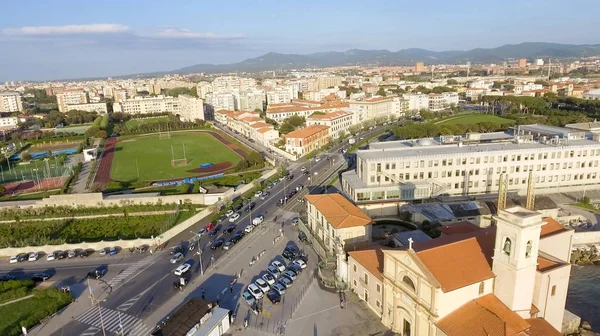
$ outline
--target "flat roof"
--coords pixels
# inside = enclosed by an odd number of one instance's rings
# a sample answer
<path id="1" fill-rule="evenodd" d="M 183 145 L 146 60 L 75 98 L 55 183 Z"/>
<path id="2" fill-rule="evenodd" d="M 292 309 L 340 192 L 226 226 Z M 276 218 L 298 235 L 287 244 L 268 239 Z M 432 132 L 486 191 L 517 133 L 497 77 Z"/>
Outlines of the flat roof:
<path id="1" fill-rule="evenodd" d="M 213 311 L 213 304 L 199 298 L 191 298 L 178 309 L 173 315 L 168 318 L 167 322 L 151 335 L 158 336 L 187 336 L 189 331 L 197 325 L 205 315 L 212 311 Z M 207 326 L 209 321 L 213 318 L 211 316 L 207 321 L 203 323 L 201 328 Z"/>
<path id="2" fill-rule="evenodd" d="M 600 146 L 599 142 L 582 138 L 581 140 L 572 140 L 559 146 L 550 144 L 543 144 L 538 142 L 520 143 L 507 142 L 497 143 L 489 143 L 465 144 L 460 147 L 456 144 L 438 145 L 423 146 L 415 145 L 413 141 L 405 140 L 401 141 L 387 142 L 387 148 L 359 150 L 355 154 L 364 160 L 391 158 L 416 157 L 476 153 L 479 152 L 483 155 L 490 153 L 523 150 L 532 150 L 558 147 L 572 149 L 580 148 L 583 146 Z"/>
<path id="3" fill-rule="evenodd" d="M 522 131 L 528 131 L 534 133 L 539 133 L 555 135 L 563 136 L 563 137 L 573 133 L 578 133 L 582 132 L 566 128 L 546 125 L 534 124 L 529 125 L 522 125 L 517 127 Z"/>
<path id="4" fill-rule="evenodd" d="M 565 125 L 565 127 L 574 129 L 579 130 L 588 130 L 586 131 L 596 130 L 600 128 L 600 122 L 586 122 L 584 123 L 574 123 Z"/>

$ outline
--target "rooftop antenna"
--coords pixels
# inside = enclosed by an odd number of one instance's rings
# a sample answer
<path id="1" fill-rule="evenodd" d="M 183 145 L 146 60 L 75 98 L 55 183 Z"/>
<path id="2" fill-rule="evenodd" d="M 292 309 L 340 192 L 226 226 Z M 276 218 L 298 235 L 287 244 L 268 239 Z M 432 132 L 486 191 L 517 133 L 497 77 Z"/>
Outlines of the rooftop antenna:
<path id="1" fill-rule="evenodd" d="M 527 191 L 526 208 L 530 210 L 534 211 L 535 202 L 534 185 L 533 177 L 533 173 L 531 170 L 529 173 Z"/>

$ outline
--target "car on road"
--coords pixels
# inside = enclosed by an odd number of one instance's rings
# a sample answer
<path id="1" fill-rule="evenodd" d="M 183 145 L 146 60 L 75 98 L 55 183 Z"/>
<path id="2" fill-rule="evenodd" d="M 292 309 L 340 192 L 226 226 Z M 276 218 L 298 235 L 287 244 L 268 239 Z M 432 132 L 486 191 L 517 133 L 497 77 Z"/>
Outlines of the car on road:
<path id="1" fill-rule="evenodd" d="M 113 256 L 117 254 L 118 252 L 116 248 L 114 247 L 110 247 L 109 250 L 109 252 L 108 252 L 110 256 Z"/>
<path id="2" fill-rule="evenodd" d="M 226 217 L 229 217 L 234 214 L 234 212 L 231 208 L 230 210 L 228 210 L 225 214 Z"/>
<path id="3" fill-rule="evenodd" d="M 172 255 L 176 255 L 175 254 L 183 252 L 184 249 L 183 248 L 181 245 L 179 245 L 174 247 L 170 250 L 170 254 Z"/>
<path id="4" fill-rule="evenodd" d="M 174 264 L 178 262 L 184 258 L 184 257 L 183 253 L 179 252 L 177 253 L 171 257 L 170 262 L 170 263 Z"/>
<path id="5" fill-rule="evenodd" d="M 40 273 L 36 273 L 32 275 L 31 280 L 36 281 L 34 282 L 39 282 L 48 280 L 50 277 L 50 275 L 46 273 L 42 272 Z"/>
<path id="6" fill-rule="evenodd" d="M 103 277 L 106 273 L 106 269 L 104 268 L 99 268 L 87 273 L 87 276 L 88 278 L 99 279 Z"/>
<path id="7" fill-rule="evenodd" d="M 240 214 L 238 213 L 237 213 L 233 214 L 233 215 L 229 217 L 229 222 L 234 222 L 240 218 Z"/>
<path id="8" fill-rule="evenodd" d="M 274 290 L 270 290 L 267 294 L 268 299 L 274 304 L 278 304 L 281 300 L 281 296 L 278 291 Z"/>
<path id="9" fill-rule="evenodd" d="M 253 231 L 254 227 L 254 225 L 253 224 L 249 224 L 249 225 L 245 227 L 244 231 L 247 233 L 251 233 Z"/>
<path id="10" fill-rule="evenodd" d="M 238 231 L 232 236 L 230 240 L 235 243 L 236 243 L 243 238 L 244 234 L 243 235 L 243 231 Z"/>
<path id="11" fill-rule="evenodd" d="M 260 215 L 256 217 L 255 217 L 252 222 L 253 225 L 257 225 L 262 223 L 264 220 L 264 216 Z"/>
<path id="12" fill-rule="evenodd" d="M 316 171 L 312 174 L 316 176 L 317 174 L 318 176 L 318 172 Z"/>
<path id="13" fill-rule="evenodd" d="M 254 202 L 252 202 L 248 204 L 244 209 L 245 212 L 248 212 L 252 210 L 256 207 L 256 203 Z"/>
<path id="14" fill-rule="evenodd" d="M 261 278 L 259 278 L 253 283 L 258 287 L 265 293 L 266 293 L 269 291 L 270 287 L 268 283 L 264 280 Z"/>
<path id="15" fill-rule="evenodd" d="M 37 260 L 39 257 L 39 253 L 35 252 L 31 253 L 30 253 L 28 257 L 28 261 L 32 262 L 33 261 L 37 261 Z"/>
<path id="16" fill-rule="evenodd" d="M 279 279 L 279 283 L 283 285 L 284 287 L 289 288 L 292 286 L 292 280 L 287 277 L 281 277 L 281 279 Z"/>
<path id="17" fill-rule="evenodd" d="M 284 250 L 282 253 L 282 257 L 290 261 L 294 260 L 296 258 L 296 254 L 288 250 Z"/>
<path id="18" fill-rule="evenodd" d="M 6 275 L 0 276 L 0 281 L 8 281 L 15 280 L 16 278 L 15 276 L 8 274 L 4 274 Z"/>
<path id="19" fill-rule="evenodd" d="M 228 241 L 223 244 L 223 249 L 226 250 L 228 250 L 236 243 L 231 240 Z"/>
<path id="20" fill-rule="evenodd" d="M 220 226 L 218 226 L 216 227 L 210 231 L 209 230 L 208 236 L 212 237 L 217 236 L 220 231 Z"/>
<path id="21" fill-rule="evenodd" d="M 307 168 L 306 167 L 302 167 L 301 170 L 303 172 L 307 171 Z"/>
<path id="22" fill-rule="evenodd" d="M 281 274 L 281 273 L 278 269 L 278 268 L 272 265 L 269 265 L 267 268 L 267 270 L 273 277 L 278 278 Z"/>
<path id="23" fill-rule="evenodd" d="M 266 200 L 270 195 L 270 192 L 266 192 L 264 193 L 260 196 L 261 201 L 262 200 Z"/>
<path id="24" fill-rule="evenodd" d="M 58 251 L 56 254 L 56 259 L 61 260 L 61 259 L 65 259 L 66 257 L 66 253 L 62 251 Z M 105 255 L 106 254 L 106 250 L 104 250 Z"/>
<path id="25" fill-rule="evenodd" d="M 234 230 L 235 232 L 236 227 L 235 223 L 230 225 L 224 230 L 224 233 L 229 234 L 231 234 Z"/>
<path id="26" fill-rule="evenodd" d="M 260 300 L 264 295 L 263 291 L 257 286 L 253 283 L 252 283 L 248 285 L 247 289 L 249 293 L 253 295 L 256 300 Z"/>
<path id="27" fill-rule="evenodd" d="M 226 241 L 222 238 L 218 238 L 212 243 L 211 248 L 213 250 L 218 248 L 222 246 L 225 242 Z"/>
<path id="28" fill-rule="evenodd" d="M 180 276 L 188 271 L 191 267 L 191 265 L 187 263 L 185 263 L 179 266 L 174 270 L 174 274 L 178 276 Z"/>
<path id="29" fill-rule="evenodd" d="M 310 175 L 310 171 L 304 171 L 303 174 L 306 175 Z"/>
<path id="30" fill-rule="evenodd" d="M 264 193 L 262 192 L 264 191 L 261 190 L 257 191 L 254 195 L 255 197 L 259 197 Z"/>
<path id="31" fill-rule="evenodd" d="M 67 253 L 67 257 L 70 259 L 76 257 L 76 252 L 73 250 L 69 250 Z"/>
<path id="32" fill-rule="evenodd" d="M 256 301 L 255 297 L 247 291 L 245 291 L 242 293 L 242 297 L 247 304 L 251 306 L 253 306 L 253 305 Z"/>
<path id="33" fill-rule="evenodd" d="M 287 277 L 291 280 L 293 281 L 296 280 L 297 276 L 297 275 L 294 271 L 290 270 L 288 270 L 283 273 L 283 277 Z"/>
<path id="34" fill-rule="evenodd" d="M 319 162 L 321 159 L 321 158 L 317 156 L 316 158 L 315 156 L 315 162 Z"/>
<path id="35" fill-rule="evenodd" d="M 280 272 L 284 272 L 286 268 L 284 264 L 277 260 L 273 260 L 275 261 L 272 261 L 271 265 L 277 268 Z"/>
<path id="36" fill-rule="evenodd" d="M 198 237 L 199 236 L 200 237 L 207 233 L 207 232 L 206 228 L 203 228 L 201 229 L 197 232 Z"/>
<path id="37" fill-rule="evenodd" d="M 289 181 L 293 180 L 294 176 L 295 175 L 291 174 L 287 176 L 288 180 L 291 180 Z"/>
<path id="38" fill-rule="evenodd" d="M 278 282 L 275 284 L 274 284 L 272 288 L 277 291 L 280 295 L 284 295 L 286 291 L 286 286 Z"/>
<path id="39" fill-rule="evenodd" d="M 303 260 L 299 259 L 298 259 L 293 262 L 293 264 L 299 265 L 298 266 L 302 269 L 303 269 L 307 267 L 307 265 Z"/>
<path id="40" fill-rule="evenodd" d="M 283 199 L 279 199 L 276 205 L 279 206 L 283 206 L 285 202 L 285 200 Z"/>
<path id="41" fill-rule="evenodd" d="M 301 184 L 300 184 L 298 185 L 297 185 L 295 189 L 297 190 L 295 191 L 299 191 L 303 189 L 305 187 Z"/>
<path id="42" fill-rule="evenodd" d="M 205 228 L 207 233 L 208 232 L 209 232 L 215 228 L 215 224 L 213 223 L 209 223 Z"/>
<path id="43" fill-rule="evenodd" d="M 47 261 L 52 261 L 56 259 L 57 252 L 55 251 L 56 252 L 52 252 L 47 255 Z"/>
<path id="44" fill-rule="evenodd" d="M 275 280 L 274 276 L 269 273 L 265 273 L 262 277 L 262 278 L 267 284 L 271 286 L 275 284 L 276 280 Z"/>

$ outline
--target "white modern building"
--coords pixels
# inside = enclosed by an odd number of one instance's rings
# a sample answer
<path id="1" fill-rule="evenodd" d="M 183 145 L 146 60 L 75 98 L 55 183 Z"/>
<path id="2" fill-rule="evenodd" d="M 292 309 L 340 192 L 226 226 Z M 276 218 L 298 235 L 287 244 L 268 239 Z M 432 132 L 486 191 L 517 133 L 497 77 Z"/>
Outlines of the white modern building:
<path id="1" fill-rule="evenodd" d="M 68 89 L 60 93 L 56 94 L 57 104 L 60 112 L 68 112 L 68 105 L 72 105 L 87 104 L 89 101 L 87 92 L 82 89 Z"/>
<path id="2" fill-rule="evenodd" d="M 402 108 L 403 105 L 399 97 L 373 97 L 373 98 L 357 101 L 350 101 L 349 106 L 354 115 L 353 124 L 359 124 L 365 121 L 380 118 L 398 117 L 402 116 L 404 112 Z"/>
<path id="3" fill-rule="evenodd" d="M 356 202 L 412 201 L 445 195 L 450 196 L 460 196 L 498 192 L 501 176 L 505 174 L 508 191 L 525 194 L 531 173 L 537 193 L 545 193 L 576 190 L 597 186 L 600 181 L 600 135 L 596 135 L 593 139 L 587 138 L 585 132 L 563 128 L 535 124 L 521 126 L 512 133 L 512 141 L 498 142 L 502 135 L 497 133 L 483 134 L 452 142 L 430 139 L 397 141 L 371 144 L 369 149 L 356 151 L 356 169 L 342 174 L 342 186 L 345 193 Z"/>
<path id="4" fill-rule="evenodd" d="M 329 126 L 329 137 L 336 140 L 342 132 L 347 135 L 349 134 L 349 130 L 352 125 L 353 115 L 352 113 L 341 110 L 338 111 L 320 115 L 312 115 L 306 119 L 306 126 L 319 125 Z"/>
<path id="5" fill-rule="evenodd" d="M 233 111 L 238 109 L 238 103 L 237 99 L 236 94 L 228 92 L 220 93 L 215 92 L 211 93 L 206 93 L 206 104 L 210 106 L 215 111 L 223 109 Z"/>
<path id="6" fill-rule="evenodd" d="M 205 119 L 203 100 L 199 98 L 184 94 L 177 97 L 179 104 L 179 113 L 174 112 L 174 114 L 178 114 L 181 120 L 187 120 L 191 121 L 199 119 L 204 121 Z"/>
<path id="7" fill-rule="evenodd" d="M 19 118 L 17 117 L 1 117 L 0 120 L 0 128 L 5 129 L 16 128 L 18 124 L 19 120 Z"/>
<path id="8" fill-rule="evenodd" d="M 0 112 L 19 112 L 23 110 L 22 99 L 21 95 L 17 92 L 0 92 Z"/>
<path id="9" fill-rule="evenodd" d="M 239 110 L 244 111 L 253 111 L 257 110 L 263 111 L 266 100 L 265 92 L 262 90 L 255 89 L 253 90 L 240 91 L 237 95 L 238 102 L 238 106 Z"/>
<path id="10" fill-rule="evenodd" d="M 152 114 L 168 112 L 180 116 L 181 120 L 186 120 L 205 119 L 202 99 L 189 96 L 190 95 L 181 95 L 178 97 L 163 96 L 151 97 L 136 97 L 133 99 L 124 101 L 120 103 L 113 103 L 113 112 L 121 112 L 129 114 Z"/>
<path id="11" fill-rule="evenodd" d="M 404 96 L 403 94 L 403 99 L 408 101 L 408 110 L 411 111 L 418 111 L 422 109 L 428 109 L 429 107 L 429 96 L 425 94 L 405 94 Z"/>
<path id="12" fill-rule="evenodd" d="M 79 104 L 73 105 L 69 104 L 65 107 L 67 112 L 72 110 L 76 110 L 90 112 L 94 112 L 98 113 L 103 114 L 107 113 L 107 104 L 105 103 L 89 103 L 87 104 Z"/>
<path id="13" fill-rule="evenodd" d="M 267 104 L 282 104 L 291 102 L 294 97 L 293 91 L 291 87 L 277 87 L 272 90 L 267 91 L 266 94 Z M 297 99 L 297 93 L 296 96 Z"/>
<path id="14" fill-rule="evenodd" d="M 600 89 L 594 89 L 592 90 L 587 91 L 589 92 L 584 93 L 583 97 L 586 99 L 599 100 L 600 100 Z"/>

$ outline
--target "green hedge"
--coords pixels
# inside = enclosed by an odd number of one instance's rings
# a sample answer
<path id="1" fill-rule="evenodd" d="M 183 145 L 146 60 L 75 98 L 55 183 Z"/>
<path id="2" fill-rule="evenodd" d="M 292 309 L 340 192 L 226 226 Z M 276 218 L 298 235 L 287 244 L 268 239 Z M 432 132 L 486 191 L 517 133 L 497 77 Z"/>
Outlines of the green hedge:
<path id="1" fill-rule="evenodd" d="M 0 304 L 20 298 L 24 297 L 30 294 L 35 284 L 32 280 L 22 280 L 24 281 L 16 280 L 10 280 L 12 281 L 0 282 Z"/>
<path id="2" fill-rule="evenodd" d="M 72 296 L 68 293 L 63 293 L 53 286 L 46 289 L 33 291 L 34 297 L 29 299 L 24 300 L 0 307 L 0 335 L 7 336 L 18 336 L 22 334 L 21 327 L 30 328 L 36 325 L 45 318 L 54 314 L 72 302 Z"/>

